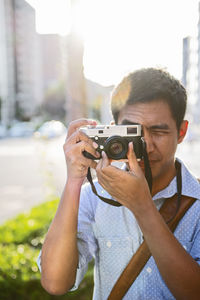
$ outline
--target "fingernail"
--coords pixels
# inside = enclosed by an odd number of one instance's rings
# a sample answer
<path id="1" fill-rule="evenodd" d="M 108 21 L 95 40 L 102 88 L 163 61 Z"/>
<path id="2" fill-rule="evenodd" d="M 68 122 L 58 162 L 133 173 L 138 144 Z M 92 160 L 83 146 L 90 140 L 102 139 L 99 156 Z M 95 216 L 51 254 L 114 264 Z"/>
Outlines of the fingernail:
<path id="1" fill-rule="evenodd" d="M 93 146 L 96 150 L 98 148 L 98 144 L 95 142 L 93 142 Z"/>
<path id="2" fill-rule="evenodd" d="M 129 142 L 129 146 L 133 146 L 132 147 L 134 146 L 133 142 Z"/>
<path id="3" fill-rule="evenodd" d="M 88 120 L 89 124 L 93 125 L 97 125 L 97 121 L 93 120 Z"/>

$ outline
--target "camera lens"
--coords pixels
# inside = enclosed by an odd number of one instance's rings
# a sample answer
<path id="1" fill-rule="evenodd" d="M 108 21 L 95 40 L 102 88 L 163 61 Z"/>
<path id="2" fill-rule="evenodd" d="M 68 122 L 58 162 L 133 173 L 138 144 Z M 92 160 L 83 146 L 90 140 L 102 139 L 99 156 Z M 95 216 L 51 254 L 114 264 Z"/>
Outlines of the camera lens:
<path id="1" fill-rule="evenodd" d="M 128 147 L 127 141 L 122 137 L 120 136 L 112 136 L 108 138 L 105 143 L 105 152 L 106 152 L 108 157 L 112 159 L 117 160 L 126 158 Z"/>
<path id="2" fill-rule="evenodd" d="M 115 142 L 111 144 L 109 148 L 109 151 L 111 155 L 116 155 L 120 154 L 123 150 L 123 145 L 119 142 Z"/>

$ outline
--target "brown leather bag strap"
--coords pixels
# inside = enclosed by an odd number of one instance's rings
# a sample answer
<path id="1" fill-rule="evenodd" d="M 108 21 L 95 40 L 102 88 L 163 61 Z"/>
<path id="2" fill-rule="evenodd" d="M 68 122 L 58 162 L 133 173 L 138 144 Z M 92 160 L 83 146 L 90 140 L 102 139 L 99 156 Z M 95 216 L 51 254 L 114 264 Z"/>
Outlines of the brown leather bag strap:
<path id="1" fill-rule="evenodd" d="M 140 273 L 151 256 L 151 253 L 147 245 L 146 241 L 143 242 L 138 249 L 124 270 L 115 284 L 107 300 L 121 300 L 127 292 L 128 290 Z M 180 206 L 178 211 L 175 216 L 174 215 L 176 211 L 176 204 L 177 194 L 172 197 L 167 199 L 162 206 L 160 210 L 160 213 L 167 224 L 173 233 L 181 219 L 196 200 L 192 197 L 182 196 Z M 170 220 L 171 216 L 175 217 Z"/>

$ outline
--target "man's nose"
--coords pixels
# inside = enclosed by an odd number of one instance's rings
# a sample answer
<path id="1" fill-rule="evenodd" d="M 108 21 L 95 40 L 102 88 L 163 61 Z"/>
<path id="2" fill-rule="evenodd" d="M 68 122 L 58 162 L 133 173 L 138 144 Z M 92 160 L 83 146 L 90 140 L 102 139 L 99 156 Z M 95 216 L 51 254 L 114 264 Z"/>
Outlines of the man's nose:
<path id="1" fill-rule="evenodd" d="M 144 133 L 144 139 L 146 143 L 146 147 L 147 153 L 149 153 L 153 152 L 155 147 L 152 135 L 147 131 L 145 132 Z"/>

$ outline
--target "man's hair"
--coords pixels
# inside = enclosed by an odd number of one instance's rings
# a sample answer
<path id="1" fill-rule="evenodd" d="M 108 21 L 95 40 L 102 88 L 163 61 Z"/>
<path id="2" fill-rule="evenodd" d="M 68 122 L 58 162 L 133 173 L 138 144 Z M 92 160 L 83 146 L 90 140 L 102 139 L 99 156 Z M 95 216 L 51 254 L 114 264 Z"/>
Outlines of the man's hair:
<path id="1" fill-rule="evenodd" d="M 114 88 L 111 99 L 111 108 L 114 119 L 116 124 L 118 123 L 118 119 L 119 113 L 122 108 L 127 105 L 131 105 L 137 103 L 147 103 L 153 101 L 157 101 L 161 100 L 168 103 L 172 116 L 176 123 L 178 131 L 185 115 L 187 100 L 187 96 L 186 91 L 182 84 L 176 79 L 167 72 L 165 70 L 153 68 L 145 68 L 140 70 L 135 71 L 129 74 Z"/>

